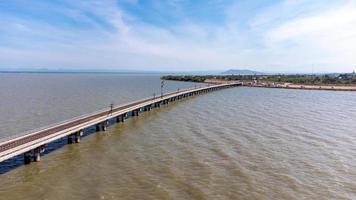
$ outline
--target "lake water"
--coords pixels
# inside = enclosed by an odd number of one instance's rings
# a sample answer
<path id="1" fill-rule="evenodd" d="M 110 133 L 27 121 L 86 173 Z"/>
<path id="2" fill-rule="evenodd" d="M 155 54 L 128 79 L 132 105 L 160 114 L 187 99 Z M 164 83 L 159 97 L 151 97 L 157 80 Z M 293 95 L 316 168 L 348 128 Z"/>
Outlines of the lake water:
<path id="1" fill-rule="evenodd" d="M 218 91 L 176 102 L 128 120 L 124 123 L 111 126 L 108 131 L 92 134 L 84 138 L 80 144 L 66 145 L 44 156 L 41 162 L 16 168 L 0 176 L 0 199 L 127 199 L 306 199 L 356 199 L 356 92 L 312 91 L 237 87 Z M 3 138 L 103 108 L 108 107 L 110 103 L 119 104 L 160 93 L 160 76 L 150 75 L 66 74 L 0 74 L 0 136 Z M 178 88 L 193 87 L 193 83 L 166 82 L 166 91 L 172 91 Z"/>

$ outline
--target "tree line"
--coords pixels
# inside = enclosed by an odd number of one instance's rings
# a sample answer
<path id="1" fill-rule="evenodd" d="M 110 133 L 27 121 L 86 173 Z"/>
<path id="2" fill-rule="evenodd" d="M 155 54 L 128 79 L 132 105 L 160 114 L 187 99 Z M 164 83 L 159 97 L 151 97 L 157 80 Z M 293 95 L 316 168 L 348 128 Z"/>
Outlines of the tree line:
<path id="1" fill-rule="evenodd" d="M 207 79 L 214 79 L 234 81 L 259 81 L 264 82 L 287 83 L 300 84 L 321 85 L 336 84 L 341 85 L 356 84 L 356 77 L 355 72 L 351 74 L 335 74 L 313 75 L 176 75 L 162 76 L 161 79 L 166 80 L 182 81 L 195 82 L 203 82 Z"/>

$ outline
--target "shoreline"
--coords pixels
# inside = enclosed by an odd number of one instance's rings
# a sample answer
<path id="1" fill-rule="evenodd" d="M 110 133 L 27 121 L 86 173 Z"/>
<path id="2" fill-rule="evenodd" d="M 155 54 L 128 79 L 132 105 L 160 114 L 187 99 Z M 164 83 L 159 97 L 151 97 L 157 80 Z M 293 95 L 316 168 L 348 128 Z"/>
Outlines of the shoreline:
<path id="1" fill-rule="evenodd" d="M 217 79 L 206 79 L 205 81 L 195 82 L 195 83 L 217 84 L 237 83 L 241 83 L 243 85 L 241 86 L 250 87 L 266 88 L 285 89 L 306 90 L 315 90 L 334 91 L 351 91 L 355 92 L 356 90 L 356 85 L 312 85 L 302 84 L 282 83 L 278 83 L 262 82 L 258 83 L 254 82 L 234 81 L 225 80 Z M 195 81 L 182 81 L 184 82 L 193 82 Z M 174 80 L 176 81 L 180 81 L 182 80 Z"/>
<path id="2" fill-rule="evenodd" d="M 355 92 L 356 90 L 356 86 L 330 86 L 322 85 L 324 86 L 310 85 L 302 85 L 284 86 L 276 86 L 258 85 L 249 85 L 243 84 L 243 86 L 248 87 L 267 88 L 282 89 L 301 90 L 314 90 L 333 91 L 351 91 Z"/>
<path id="3" fill-rule="evenodd" d="M 282 89 L 290 89 L 309 90 L 317 90 L 336 91 L 356 91 L 356 85 L 314 85 L 302 84 L 282 83 L 277 83 L 263 82 L 259 83 L 247 82 L 242 82 L 243 87 L 244 86 L 251 87 L 273 88 Z"/>
<path id="4" fill-rule="evenodd" d="M 240 83 L 243 85 L 241 86 L 253 87 L 268 88 L 285 89 L 289 89 L 310 90 L 317 90 L 338 91 L 356 91 L 356 85 L 347 85 L 349 86 L 343 85 L 312 85 L 302 84 L 282 83 L 265 82 L 257 83 L 253 82 L 233 81 L 222 80 L 214 79 L 206 79 L 203 83 L 216 84 L 236 83 Z"/>

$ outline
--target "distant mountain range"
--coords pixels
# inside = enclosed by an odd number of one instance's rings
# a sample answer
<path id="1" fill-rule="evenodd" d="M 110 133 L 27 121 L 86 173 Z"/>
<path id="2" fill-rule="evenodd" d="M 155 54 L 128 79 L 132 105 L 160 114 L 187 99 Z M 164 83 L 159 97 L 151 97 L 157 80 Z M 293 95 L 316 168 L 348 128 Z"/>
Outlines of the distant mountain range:
<path id="1" fill-rule="evenodd" d="M 224 72 L 222 72 L 222 74 L 231 75 L 263 75 L 266 74 L 261 72 L 249 70 L 244 69 L 240 70 L 242 69 L 232 69 L 228 70 Z"/>

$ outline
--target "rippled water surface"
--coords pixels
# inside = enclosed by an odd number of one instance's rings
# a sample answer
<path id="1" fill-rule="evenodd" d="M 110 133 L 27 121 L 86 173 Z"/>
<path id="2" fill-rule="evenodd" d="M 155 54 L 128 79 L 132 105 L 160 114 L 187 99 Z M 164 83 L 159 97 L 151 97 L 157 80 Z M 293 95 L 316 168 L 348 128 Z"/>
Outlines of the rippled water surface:
<path id="1" fill-rule="evenodd" d="M 41 162 L 19 167 L 0 176 L 0 199 L 200 199 L 356 199 L 356 93 L 346 92 L 288 90 L 238 87 L 214 92 L 176 102 L 128 120 L 123 124 L 112 125 L 105 133 L 97 133 L 84 137 L 81 144 L 67 145 L 44 156 Z M 1 129 L 0 133 L 3 137 L 53 122 L 100 109 L 113 102 L 117 104 L 152 95 L 153 91 L 159 92 L 160 81 L 158 76 L 89 75 L 23 74 L 0 74 L 0 117 Z M 191 83 L 167 82 L 167 90 L 174 90 L 178 87 L 193 87 Z"/>

